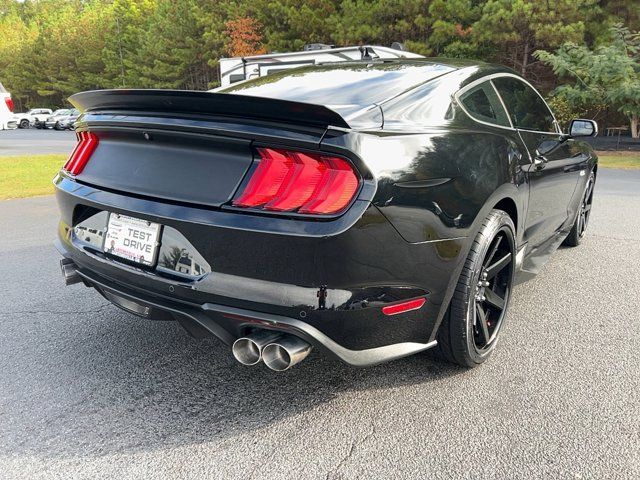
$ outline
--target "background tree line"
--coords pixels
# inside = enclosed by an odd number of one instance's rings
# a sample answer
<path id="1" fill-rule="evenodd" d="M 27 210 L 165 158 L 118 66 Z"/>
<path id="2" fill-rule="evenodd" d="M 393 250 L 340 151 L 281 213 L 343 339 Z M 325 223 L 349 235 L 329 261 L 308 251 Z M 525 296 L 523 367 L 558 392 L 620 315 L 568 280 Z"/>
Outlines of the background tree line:
<path id="1" fill-rule="evenodd" d="M 545 92 L 554 91 L 555 107 L 572 115 L 574 110 L 603 112 L 619 110 L 631 119 L 640 107 L 640 97 L 634 108 L 633 96 L 638 74 L 637 31 L 640 25 L 640 11 L 637 0 L 557 0 L 550 2 L 534 0 L 26 0 L 0 0 L 0 79 L 12 93 L 20 109 L 35 106 L 62 106 L 69 94 L 88 89 L 126 87 L 196 89 L 212 88 L 218 81 L 217 61 L 221 57 L 267 52 L 300 50 L 304 44 L 318 42 L 338 45 L 369 44 L 389 45 L 394 41 L 403 42 L 408 50 L 431 56 L 466 57 L 501 63 L 516 70 Z M 604 78 L 583 78 L 575 75 L 575 62 L 584 62 L 585 55 L 602 55 L 610 59 L 613 50 L 616 63 L 629 59 L 618 71 L 633 75 L 626 95 L 608 96 L 588 83 L 605 82 Z"/>

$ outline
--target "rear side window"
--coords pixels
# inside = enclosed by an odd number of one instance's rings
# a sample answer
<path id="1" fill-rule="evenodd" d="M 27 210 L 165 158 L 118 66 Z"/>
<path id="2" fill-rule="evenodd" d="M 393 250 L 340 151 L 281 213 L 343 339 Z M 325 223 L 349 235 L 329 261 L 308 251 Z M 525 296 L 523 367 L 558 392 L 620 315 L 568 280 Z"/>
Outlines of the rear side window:
<path id="1" fill-rule="evenodd" d="M 480 121 L 497 125 L 509 127 L 510 125 L 507 115 L 492 85 L 487 81 L 461 94 L 459 98 L 461 103 L 473 118 Z"/>
<path id="2" fill-rule="evenodd" d="M 535 90 L 528 85 L 517 78 L 509 77 L 499 77 L 492 80 L 503 100 L 512 120 L 513 124 L 518 128 L 535 131 L 556 133 L 553 115 L 540 96 Z"/>

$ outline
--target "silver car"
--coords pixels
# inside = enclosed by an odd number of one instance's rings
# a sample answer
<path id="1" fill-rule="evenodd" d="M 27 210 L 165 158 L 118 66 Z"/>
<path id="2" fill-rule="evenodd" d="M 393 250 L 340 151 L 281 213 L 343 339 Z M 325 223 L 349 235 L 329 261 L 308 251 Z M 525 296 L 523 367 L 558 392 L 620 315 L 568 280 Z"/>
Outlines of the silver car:
<path id="1" fill-rule="evenodd" d="M 54 111 L 52 115 L 47 118 L 45 122 L 45 128 L 50 129 L 54 128 L 59 130 L 59 122 L 70 115 L 72 109 L 59 109 Z"/>

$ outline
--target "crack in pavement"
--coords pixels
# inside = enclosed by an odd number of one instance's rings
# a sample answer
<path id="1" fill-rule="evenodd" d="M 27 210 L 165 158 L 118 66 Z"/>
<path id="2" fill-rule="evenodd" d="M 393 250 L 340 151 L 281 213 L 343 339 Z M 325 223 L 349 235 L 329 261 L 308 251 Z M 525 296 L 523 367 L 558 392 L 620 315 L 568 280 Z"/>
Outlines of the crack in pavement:
<path id="1" fill-rule="evenodd" d="M 361 446 L 372 437 L 376 435 L 377 431 L 375 424 L 376 423 L 372 421 L 370 424 L 370 431 L 365 435 L 359 439 L 353 440 L 347 453 L 338 463 L 332 470 L 328 471 L 325 477 L 325 480 L 339 479 L 343 477 L 338 475 L 339 470 L 348 462 L 356 451 L 357 447 Z"/>

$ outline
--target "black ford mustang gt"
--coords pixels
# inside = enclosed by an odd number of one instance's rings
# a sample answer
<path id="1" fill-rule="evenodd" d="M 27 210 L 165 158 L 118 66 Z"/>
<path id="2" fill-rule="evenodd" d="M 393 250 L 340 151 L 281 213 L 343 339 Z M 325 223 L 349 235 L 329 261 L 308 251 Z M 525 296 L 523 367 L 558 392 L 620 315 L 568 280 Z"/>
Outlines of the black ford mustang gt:
<path id="1" fill-rule="evenodd" d="M 314 346 L 352 365 L 366 366 L 398 358 L 438 346 L 446 359 L 470 367 L 484 362 L 495 348 L 515 280 L 534 274 L 560 244 L 578 245 L 588 223 L 598 160 L 591 148 L 573 137 L 595 135 L 597 127 L 591 120 L 574 120 L 568 134 L 561 133 L 550 109 L 531 85 L 506 68 L 485 64 L 427 60 L 378 62 L 353 62 L 298 68 L 237 84 L 214 93 L 152 90 L 116 90 L 84 92 L 71 96 L 71 102 L 84 113 L 77 125 L 78 145 L 54 181 L 62 217 L 57 242 L 66 284 L 83 282 L 123 309 L 150 319 L 176 319 L 195 337 L 213 334 L 229 345 L 241 364 L 263 362 L 273 370 L 284 370 L 302 360 Z"/>

